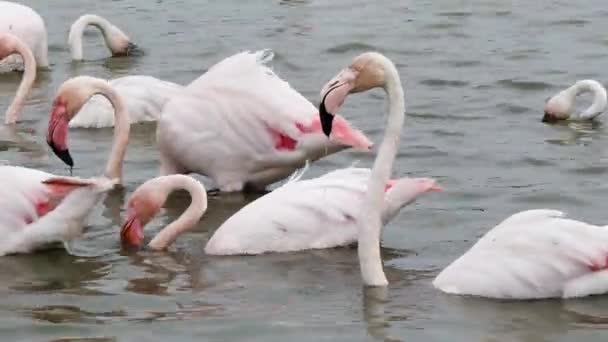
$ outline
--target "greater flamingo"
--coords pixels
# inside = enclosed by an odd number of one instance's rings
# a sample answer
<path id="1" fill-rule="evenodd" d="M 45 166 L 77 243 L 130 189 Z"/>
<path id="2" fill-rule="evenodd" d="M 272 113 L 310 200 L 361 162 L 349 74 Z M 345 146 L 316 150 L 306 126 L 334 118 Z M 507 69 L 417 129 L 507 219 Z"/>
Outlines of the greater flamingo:
<path id="1" fill-rule="evenodd" d="M 102 95 L 113 105 L 115 118 L 114 137 L 113 144 L 104 174 L 107 178 L 116 179 L 121 183 L 123 174 L 122 169 L 130 132 L 129 114 L 125 102 L 120 94 L 105 80 L 87 76 L 78 76 L 65 81 L 59 88 L 56 94 L 49 120 L 46 139 L 48 144 L 56 155 L 65 163 L 71 167 L 74 165 L 67 143 L 69 121 L 75 116 L 92 95 L 98 94 Z"/>
<path id="2" fill-rule="evenodd" d="M 346 120 L 338 116 L 334 120 L 335 129 L 330 142 L 323 136 L 317 110 L 312 104 L 264 64 L 272 59 L 273 54 L 267 50 L 255 52 L 242 52 L 227 58 L 210 68 L 207 72 L 187 86 L 185 91 L 174 96 L 166 104 L 159 120 L 157 132 L 162 175 L 181 173 L 198 173 L 210 177 L 221 191 L 240 191 L 247 186 L 257 189 L 263 189 L 268 185 L 287 177 L 308 160 L 313 161 L 348 147 L 370 149 L 371 143 L 362 132 L 352 129 Z"/>
<path id="3" fill-rule="evenodd" d="M 139 247 L 143 246 L 143 228 L 153 217 L 157 215 L 170 193 L 176 190 L 187 190 L 191 197 L 191 203 L 181 216 L 163 229 L 148 243 L 148 247 L 154 250 L 164 250 L 174 242 L 181 234 L 192 229 L 200 219 L 207 209 L 207 196 L 205 188 L 201 183 L 189 176 L 183 175 L 170 175 L 157 177 L 147 181 L 139 187 L 135 191 L 130 197 L 127 204 L 127 217 L 121 229 L 121 241 L 126 245 Z"/>
<path id="4" fill-rule="evenodd" d="M 576 82 L 573 86 L 561 91 L 552 97 L 546 102 L 544 110 L 543 122 L 555 122 L 561 120 L 591 120 L 603 113 L 606 108 L 608 100 L 606 90 L 602 84 L 594 80 L 581 80 Z M 574 103 L 577 96 L 589 92 L 593 94 L 593 101 L 591 105 L 581 113 L 574 113 Z"/>
<path id="5" fill-rule="evenodd" d="M 398 72 L 391 61 L 380 53 L 369 52 L 357 56 L 350 66 L 344 69 L 324 86 L 321 92 L 322 100 L 319 107 L 320 120 L 325 134 L 330 137 L 336 128 L 335 115 L 349 93 L 361 92 L 374 88 L 381 87 L 387 92 L 389 102 L 388 125 L 372 170 L 350 168 L 332 172 L 316 179 L 291 183 L 270 193 L 239 211 L 219 228 L 206 246 L 206 252 L 213 254 L 254 254 L 269 251 L 286 251 L 310 248 L 323 248 L 343 245 L 357 241 L 359 258 L 363 282 L 371 286 L 382 286 L 388 283 L 382 268 L 379 246 L 382 226 L 405 205 L 424 192 L 441 190 L 434 180 L 428 178 L 389 180 L 396 154 L 405 115 L 404 95 Z"/>
<path id="6" fill-rule="evenodd" d="M 506 219 L 488 232 L 464 254 L 449 265 L 434 279 L 433 284 L 437 289 L 450 294 L 469 295 L 501 299 L 573 298 L 608 293 L 608 226 L 597 226 L 566 218 L 563 212 L 555 210 L 539 209 L 519 212 Z"/>
<path id="7" fill-rule="evenodd" d="M 130 123 L 157 121 L 160 116 L 163 107 L 170 97 L 183 90 L 183 86 L 171 82 L 165 81 L 149 76 L 136 75 L 118 78 L 109 81 L 110 86 L 123 98 L 126 105 Z M 113 127 L 115 118 L 113 106 L 103 95 L 95 95 L 89 99 L 69 123 L 69 127 L 94 128 Z"/>
<path id="8" fill-rule="evenodd" d="M 71 25 L 68 37 L 68 42 L 71 54 L 73 60 L 83 60 L 82 38 L 85 28 L 90 25 L 98 28 L 101 32 L 108 48 L 113 56 L 127 56 L 139 52 L 137 45 L 131 42 L 129 38 L 124 32 L 104 18 L 97 15 L 89 14 L 85 14 L 80 17 Z"/>
<path id="9" fill-rule="evenodd" d="M 234 214 L 218 228 L 206 245 L 205 253 L 215 255 L 253 255 L 270 252 L 290 252 L 311 249 L 331 248 L 349 245 L 357 242 L 360 213 L 370 177 L 370 170 L 361 168 L 347 168 L 330 172 L 320 177 L 308 180 L 290 182 L 250 203 Z M 388 223 L 405 206 L 415 200 L 417 196 L 428 191 L 437 191 L 441 189 L 432 178 L 402 178 L 387 182 L 382 205 L 382 225 Z"/>
<path id="10" fill-rule="evenodd" d="M 46 68 L 49 66 L 48 58 L 47 33 L 44 21 L 36 11 L 29 7 L 17 3 L 5 1 L 0 1 L 0 33 L 9 33 L 18 37 L 31 50 L 36 61 L 35 66 Z M 23 68 L 23 60 L 14 56 L 3 57 L 0 62 L 0 72 L 15 70 L 19 70 Z"/>
<path id="11" fill-rule="evenodd" d="M 0 178 L 3 182 L 0 192 L 0 255 L 19 253 L 27 253 L 45 247 L 50 243 L 57 242 L 63 242 L 67 248 L 70 241 L 82 234 L 84 222 L 92 209 L 103 197 L 105 193 L 113 187 L 115 180 L 104 178 L 81 179 L 76 177 L 62 177 L 36 170 L 22 167 L 10 166 L 0 166 Z"/>
<path id="12" fill-rule="evenodd" d="M 36 77 L 36 61 L 29 47 L 21 41 L 18 37 L 8 33 L 0 33 L 0 60 L 12 54 L 18 54 L 22 57 L 24 68 L 23 76 L 15 96 L 11 104 L 6 111 L 5 116 L 5 125 L 12 125 L 16 123 L 19 115 L 31 90 Z"/>

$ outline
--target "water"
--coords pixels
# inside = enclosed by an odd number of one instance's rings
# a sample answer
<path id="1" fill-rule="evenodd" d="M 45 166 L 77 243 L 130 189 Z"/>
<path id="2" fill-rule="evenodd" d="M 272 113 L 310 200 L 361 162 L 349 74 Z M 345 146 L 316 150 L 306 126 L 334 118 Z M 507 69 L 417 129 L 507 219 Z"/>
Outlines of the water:
<path id="1" fill-rule="evenodd" d="M 447 191 L 425 196 L 402 212 L 385 230 L 383 253 L 390 285 L 387 294 L 362 289 L 354 248 L 254 257 L 207 257 L 201 249 L 219 224 L 252 198 L 241 195 L 212 197 L 209 210 L 196 231 L 181 238 L 167 253 L 123 251 L 118 244 L 118 229 L 125 197 L 158 171 L 158 155 L 155 151 L 154 125 L 138 126 L 133 132 L 125 167 L 125 190 L 113 192 L 94 214 L 86 235 L 74 245 L 74 256 L 60 250 L 31 255 L 0 258 L 0 340 L 13 341 L 237 341 L 383 340 L 396 341 L 603 341 L 608 323 L 608 299 L 599 297 L 575 301 L 504 302 L 448 296 L 433 289 L 430 283 L 439 271 L 473 244 L 478 237 L 513 212 L 533 208 L 560 208 L 573 217 L 596 223 L 606 223 L 604 195 L 608 187 L 601 178 L 608 173 L 608 134 L 605 115 L 597 123 L 545 125 L 540 122 L 544 99 L 580 78 L 606 79 L 608 11 L 601 0 L 576 5 L 562 0 L 520 1 L 275 1 L 101 1 L 24 1 L 44 17 L 49 31 L 51 71 L 41 73 L 25 111 L 19 131 L 33 143 L 28 149 L 0 143 L 0 159 L 61 174 L 68 172 L 44 147 L 43 136 L 55 88 L 69 77 L 81 74 L 110 78 L 131 74 L 145 74 L 184 84 L 197 77 L 212 64 L 242 49 L 273 48 L 276 53 L 275 70 L 316 104 L 320 87 L 358 53 L 368 50 L 382 51 L 396 63 L 404 81 L 408 118 L 394 174 L 436 177 Z M 86 34 L 85 62 L 71 64 L 66 43 L 69 24 L 85 11 L 102 15 L 120 27 L 147 51 L 139 58 L 110 58 L 97 33 Z M 101 173 L 111 142 L 112 130 L 71 130 L 70 143 L 77 164 L 76 175 L 89 176 Z M 378 142 L 383 132 L 384 93 L 377 91 L 350 97 L 342 112 Z M 345 151 L 314 164 L 306 178 L 361 160 L 359 165 L 371 165 L 373 156 Z M 149 236 L 180 214 L 190 201 L 184 192 L 171 197 L 165 211 L 145 232 Z M 16 74 L 0 78 L 0 108 L 6 108 L 20 78 Z"/>

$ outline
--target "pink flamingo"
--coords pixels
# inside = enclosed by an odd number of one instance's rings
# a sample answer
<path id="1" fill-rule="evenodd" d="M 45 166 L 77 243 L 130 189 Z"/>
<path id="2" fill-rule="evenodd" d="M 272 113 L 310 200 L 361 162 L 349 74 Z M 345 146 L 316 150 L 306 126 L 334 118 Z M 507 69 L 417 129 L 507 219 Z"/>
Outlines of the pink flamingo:
<path id="1" fill-rule="evenodd" d="M 5 114 L 5 125 L 12 125 L 16 123 L 19 115 L 31 90 L 36 77 L 36 61 L 29 47 L 21 41 L 18 37 L 8 33 L 0 33 L 0 59 L 6 58 L 8 56 L 14 54 L 19 54 L 22 58 L 24 62 L 24 73 L 16 94 L 11 104 L 8 108 Z"/>
<path id="2" fill-rule="evenodd" d="M 36 61 L 35 66 L 46 68 L 49 66 L 48 58 L 47 33 L 44 21 L 36 11 L 29 7 L 17 3 L 5 1 L 0 1 L 0 33 L 9 33 L 18 37 L 31 50 Z M 10 58 L 5 57 L 1 58 L 0 65 L 3 65 L 2 71 L 6 71 L 23 68 L 22 61 L 15 59 L 11 56 Z"/>
<path id="3" fill-rule="evenodd" d="M 92 208 L 102 199 L 104 194 L 113 187 L 115 181 L 105 178 L 82 179 L 75 177 L 63 177 L 28 168 L 12 166 L 0 166 L 0 178 L 5 182 L 0 189 L 0 231 L 3 235 L 0 239 L 0 255 L 4 255 L 16 253 L 27 253 L 44 247 L 53 242 L 63 242 L 67 248 L 69 242 L 82 234 L 85 221 Z"/>
<path id="4" fill-rule="evenodd" d="M 363 133 L 352 128 L 344 118 L 337 116 L 334 121 L 335 129 L 329 141 L 323 135 L 317 109 L 306 99 L 265 65 L 274 55 L 268 51 L 242 52 L 227 58 L 213 66 L 204 74 L 187 86 L 185 90 L 171 98 L 164 107 L 159 121 L 157 134 L 160 153 L 160 174 L 197 173 L 210 177 L 221 191 L 240 191 L 247 186 L 257 189 L 263 189 L 268 185 L 287 177 L 308 160 L 313 161 L 349 147 L 355 147 L 368 150 L 372 144 Z"/>

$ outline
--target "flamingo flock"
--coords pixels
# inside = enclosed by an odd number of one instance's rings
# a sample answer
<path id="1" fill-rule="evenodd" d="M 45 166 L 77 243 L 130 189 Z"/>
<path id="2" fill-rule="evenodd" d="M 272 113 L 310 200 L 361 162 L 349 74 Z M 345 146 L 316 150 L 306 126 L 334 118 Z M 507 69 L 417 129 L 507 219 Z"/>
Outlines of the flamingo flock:
<path id="1" fill-rule="evenodd" d="M 46 141 L 51 151 L 64 163 L 72 168 L 79 156 L 70 154 L 69 129 L 113 127 L 114 137 L 106 165 L 100 176 L 87 178 L 51 174 L 39 170 L 11 165 L 0 166 L 0 178 L 10 180 L 0 190 L 0 255 L 34 252 L 58 243 L 66 246 L 82 235 L 90 213 L 111 189 L 122 185 L 125 171 L 123 166 L 132 123 L 155 121 L 159 162 L 158 177 L 146 181 L 131 194 L 125 208 L 126 216 L 119 233 L 122 245 L 163 251 L 195 227 L 208 209 L 207 190 L 223 192 L 266 191 L 269 186 L 283 180 L 287 182 L 246 205 L 222 223 L 204 247 L 206 255 L 253 255 L 342 247 L 356 243 L 362 282 L 367 286 L 388 286 L 379 249 L 384 225 L 422 194 L 444 190 L 434 178 L 391 178 L 406 117 L 405 94 L 397 67 L 387 56 L 373 51 L 358 55 L 321 88 L 318 108 L 268 67 L 274 56 L 270 50 L 240 52 L 219 61 L 189 84 L 183 85 L 142 75 L 131 75 L 111 80 L 82 75 L 66 80 L 58 89 L 50 105 Z M 567 218 L 560 210 L 536 209 L 514 214 L 491 229 L 464 254 L 439 273 L 431 284 L 443 293 L 505 299 L 571 298 L 608 293 L 608 226 L 597 226 Z M 20 70 L 23 76 L 12 102 L 5 112 L 5 126 L 16 126 L 36 78 L 37 68 L 49 68 L 46 27 L 43 18 L 27 6 L 0 0 L 0 71 Z M 298 170 L 326 156 L 351 148 L 370 152 L 376 145 L 338 112 L 349 95 L 379 88 L 387 97 L 386 129 L 371 169 L 350 167 L 331 171 L 319 177 L 305 180 Z M 595 80 L 582 80 L 545 101 L 543 121 L 592 120 L 605 111 L 608 99 L 605 88 Z M 82 38 L 86 26 L 98 27 L 112 56 L 132 56 L 139 49 L 121 29 L 98 15 L 84 14 L 71 25 L 67 39 L 72 60 L 83 60 Z M 185 189 L 192 199 L 187 209 L 145 244 L 144 227 L 159 213 L 170 193 Z M 593 93 L 593 104 L 578 114 L 573 106 L 578 94 Z M 208 189 L 188 174 L 201 174 L 211 179 L 214 189 Z"/>

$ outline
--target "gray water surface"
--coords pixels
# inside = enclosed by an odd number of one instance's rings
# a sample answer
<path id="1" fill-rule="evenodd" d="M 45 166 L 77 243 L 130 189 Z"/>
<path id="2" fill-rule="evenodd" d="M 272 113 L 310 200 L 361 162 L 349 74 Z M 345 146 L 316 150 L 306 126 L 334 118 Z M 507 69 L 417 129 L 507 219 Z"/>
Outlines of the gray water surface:
<path id="1" fill-rule="evenodd" d="M 142 182 L 158 174 L 154 125 L 139 125 L 133 131 L 125 165 L 125 189 L 114 191 L 93 215 L 86 235 L 74 245 L 73 256 L 62 250 L 0 258 L 0 341 L 355 341 L 370 340 L 411 341 L 605 341 L 608 324 L 608 297 L 571 301 L 501 302 L 444 295 L 430 286 L 433 278 L 446 265 L 469 248 L 482 234 L 515 211 L 534 208 L 564 209 L 571 217 L 599 224 L 607 224 L 605 177 L 608 173 L 608 115 L 592 123 L 546 125 L 540 122 L 545 98 L 582 78 L 608 79 L 608 10 L 604 0 L 589 0 L 578 4 L 559 0 L 519 1 L 388 1 L 338 0 L 260 1 L 130 0 L 116 1 L 24 0 L 45 18 L 49 35 L 51 71 L 41 72 L 18 129 L 22 138 L 32 142 L 25 148 L 0 140 L 0 160 L 67 175 L 64 165 L 47 150 L 43 139 L 53 96 L 58 86 L 69 77 L 82 74 L 108 78 L 141 73 L 184 84 L 199 76 L 212 64 L 238 51 L 271 48 L 276 52 L 275 70 L 315 104 L 321 86 L 362 51 L 377 50 L 394 60 L 403 79 L 408 114 L 394 174 L 438 178 L 446 192 L 428 194 L 406 209 L 385 229 L 383 253 L 390 285 L 386 294 L 361 287 L 355 248 L 250 257 L 210 257 L 203 254 L 203 246 L 220 223 L 254 197 L 242 195 L 211 197 L 209 210 L 195 231 L 180 238 L 168 252 L 126 251 L 120 248 L 118 232 L 125 199 Z M 102 14 L 130 35 L 147 53 L 137 58 L 109 58 L 99 33 L 86 33 L 85 62 L 71 63 L 66 42 L 69 25 L 82 13 Z M 78 176 L 92 176 L 102 172 L 112 140 L 112 129 L 88 130 L 70 130 L 70 144 Z M 342 113 L 377 141 L 383 136 L 385 96 L 379 91 L 349 97 Z M 370 166 L 374 156 L 348 150 L 313 164 L 307 179 L 360 160 L 359 165 Z M 146 230 L 147 237 L 178 216 L 190 202 L 185 192 L 172 196 L 162 214 Z M 21 77 L 13 74 L 0 77 L 0 109 L 5 110 Z"/>

